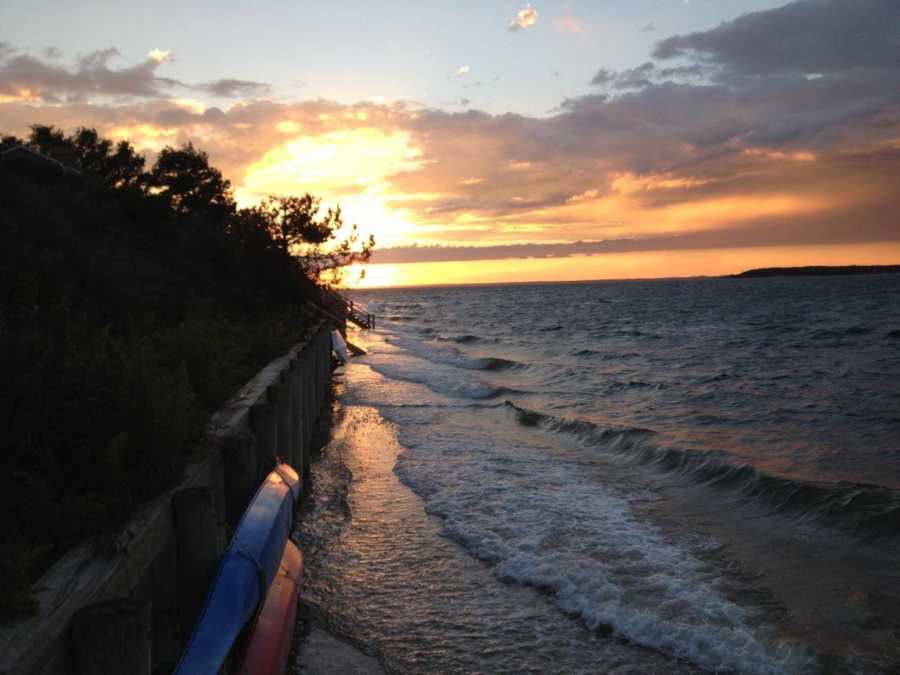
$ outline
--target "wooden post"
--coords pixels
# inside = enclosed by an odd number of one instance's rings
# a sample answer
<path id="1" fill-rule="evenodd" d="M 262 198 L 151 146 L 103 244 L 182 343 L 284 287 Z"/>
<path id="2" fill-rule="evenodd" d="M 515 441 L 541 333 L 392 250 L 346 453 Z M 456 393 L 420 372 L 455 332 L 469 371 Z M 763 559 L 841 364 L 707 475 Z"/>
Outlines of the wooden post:
<path id="1" fill-rule="evenodd" d="M 325 339 L 330 339 L 330 333 L 324 328 L 319 334 L 317 342 L 316 358 L 317 370 L 317 391 L 318 395 L 317 408 L 317 417 L 321 412 L 323 398 L 323 386 L 324 368 L 323 355 Z"/>
<path id="2" fill-rule="evenodd" d="M 303 408 L 302 385 L 302 373 L 301 362 L 299 358 L 295 358 L 291 362 L 288 373 L 291 391 L 291 416 L 293 447 L 293 467 L 303 475 L 304 459 L 303 424 L 302 412 Z"/>
<path id="3" fill-rule="evenodd" d="M 317 416 L 319 396 L 319 353 L 320 335 L 317 333 L 313 338 L 311 342 L 309 351 L 310 369 L 311 391 L 311 404 L 310 408 L 311 420 L 311 432 L 314 433 L 317 421 Z"/>
<path id="4" fill-rule="evenodd" d="M 312 395 L 311 416 L 312 418 L 311 429 L 314 434 L 317 425 L 320 399 L 320 365 L 319 361 L 320 345 L 320 336 L 317 334 L 312 342 L 310 351 L 311 371 L 311 385 Z"/>
<path id="5" fill-rule="evenodd" d="M 151 602 L 125 598 L 105 601 L 84 607 L 77 611 L 71 621 L 71 638 L 76 672 L 80 675 L 108 675 L 114 673 L 125 673 L 137 675 L 151 675 Z"/>
<path id="6" fill-rule="evenodd" d="M 327 330 L 320 333 L 315 355 L 316 373 L 316 384 L 317 394 L 314 412 L 316 423 L 314 427 L 314 438 L 311 445 L 318 450 L 327 442 L 330 431 L 330 379 L 331 371 L 330 364 L 331 349 L 330 334 Z"/>
<path id="7" fill-rule="evenodd" d="M 270 385 L 264 395 L 250 408 L 250 423 L 256 437 L 257 457 L 257 481 L 261 480 L 271 471 L 275 464 L 276 448 L 278 436 L 278 423 L 276 393 L 275 387 Z"/>
<path id="8" fill-rule="evenodd" d="M 311 344 L 308 344 L 304 352 L 303 393 L 304 407 L 304 437 L 306 448 L 306 454 L 309 454 L 314 420 L 313 412 L 314 402 L 314 392 L 313 381 L 314 377 L 312 351 Z"/>
<path id="9" fill-rule="evenodd" d="M 320 367 L 320 392 L 319 413 L 320 417 L 329 412 L 330 385 L 331 367 L 331 334 L 330 329 L 322 332 L 322 339 L 319 359 Z"/>
<path id="10" fill-rule="evenodd" d="M 189 635 L 200 612 L 214 574 L 218 558 L 218 535 L 212 494 L 208 487 L 193 487 L 180 490 L 175 493 L 172 500 L 179 564 L 182 626 L 185 636 Z"/>
<path id="11" fill-rule="evenodd" d="M 183 643 L 183 639 L 180 621 L 180 580 L 178 554 L 175 533 L 170 531 L 163 546 L 151 565 L 150 574 L 152 605 L 152 647 L 153 667 L 167 663 L 177 663 Z"/>
<path id="12" fill-rule="evenodd" d="M 236 528 L 257 487 L 257 463 L 255 436 L 252 433 L 230 435 L 222 440 L 222 454 L 224 466 L 226 521 L 231 528 Z"/>
<path id="13" fill-rule="evenodd" d="M 278 383 L 275 387 L 277 392 L 276 403 L 278 421 L 276 454 L 289 464 L 294 467 L 293 448 L 292 394 L 289 363 L 280 374 Z"/>

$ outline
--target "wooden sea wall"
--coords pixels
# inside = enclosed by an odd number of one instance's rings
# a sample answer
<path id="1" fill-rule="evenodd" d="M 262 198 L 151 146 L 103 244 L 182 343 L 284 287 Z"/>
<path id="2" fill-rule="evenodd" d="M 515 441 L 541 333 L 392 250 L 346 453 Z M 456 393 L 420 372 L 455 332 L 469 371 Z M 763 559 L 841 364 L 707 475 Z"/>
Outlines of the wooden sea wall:
<path id="1" fill-rule="evenodd" d="M 189 463 L 182 483 L 142 507 L 120 534 L 115 553 L 100 553 L 90 544 L 69 551 L 36 583 L 39 615 L 0 629 L 0 675 L 83 675 L 108 671 L 109 663 L 136 663 L 134 672 L 167 672 L 175 663 L 190 633 L 220 556 L 255 490 L 280 457 L 305 477 L 316 444 L 316 428 L 330 423 L 331 322 L 323 321 L 316 325 L 309 338 L 263 368 L 210 420 L 206 445 Z"/>

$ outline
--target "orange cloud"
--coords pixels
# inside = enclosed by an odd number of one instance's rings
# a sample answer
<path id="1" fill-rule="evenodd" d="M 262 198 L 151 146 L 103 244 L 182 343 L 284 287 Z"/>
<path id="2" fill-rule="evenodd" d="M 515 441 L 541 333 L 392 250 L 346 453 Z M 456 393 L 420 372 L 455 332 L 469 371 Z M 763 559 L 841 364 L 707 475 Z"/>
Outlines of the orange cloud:
<path id="1" fill-rule="evenodd" d="M 753 157 L 762 157 L 768 159 L 793 161 L 796 162 L 812 162 L 816 161 L 816 156 L 814 153 L 805 151 L 787 152 L 773 150 L 762 148 L 749 147 L 743 150 L 744 154 Z"/>
<path id="2" fill-rule="evenodd" d="M 893 177 L 900 174 L 900 102 L 893 94 L 899 74 L 892 37 L 882 29 L 892 9 L 846 3 L 798 3 L 751 14 L 708 31 L 664 38 L 656 45 L 654 60 L 615 73 L 596 64 L 591 93 L 563 100 L 551 114 L 537 118 L 510 112 L 495 115 L 471 109 L 459 112 L 375 99 L 350 106 L 322 99 L 291 103 L 268 100 L 266 83 L 227 78 L 192 85 L 162 76 L 170 54 L 156 49 L 141 63 L 119 66 L 115 48 L 91 52 L 68 67 L 6 47 L 0 50 L 0 129 L 26 135 L 30 124 L 55 124 L 68 130 L 87 125 L 116 138 L 128 138 L 151 157 L 162 147 L 192 141 L 232 180 L 239 203 L 248 204 L 269 192 L 311 192 L 324 198 L 326 207 L 340 202 L 348 219 L 375 233 L 382 244 L 402 248 L 402 259 L 425 259 L 435 251 L 411 245 L 440 245 L 442 260 L 452 256 L 470 265 L 473 247 L 523 246 L 518 256 L 540 249 L 558 263 L 540 262 L 547 273 L 572 256 L 604 246 L 628 256 L 662 251 L 793 250 L 797 247 L 894 246 L 900 239 L 900 197 Z M 535 26 L 539 14 L 530 4 L 515 14 L 509 27 L 520 30 Z M 185 89 L 219 100 L 244 98 L 226 107 L 175 95 Z M 568 12 L 554 21 L 557 29 L 575 33 L 583 28 Z M 859 27 L 839 45 L 822 37 L 850 24 Z M 507 264 L 511 274 L 526 274 L 521 264 Z M 766 37 L 782 35 L 775 50 Z"/>
<path id="3" fill-rule="evenodd" d="M 85 124 L 117 139 L 128 138 L 151 157 L 163 147 L 191 141 L 209 152 L 213 162 L 233 181 L 240 204 L 250 204 L 266 193 L 313 193 L 323 197 L 325 207 L 341 203 L 346 219 L 377 235 L 381 246 L 444 245 L 446 255 L 470 256 L 462 247 L 614 241 L 629 241 L 642 250 L 727 248 L 897 241 L 900 199 L 890 178 L 900 170 L 900 105 L 890 99 L 880 99 L 866 88 L 851 118 L 846 118 L 847 102 L 833 96 L 826 78 L 763 92 L 751 86 L 738 97 L 730 88 L 663 82 L 612 98 L 600 95 L 568 100 L 553 114 L 539 119 L 515 114 L 492 115 L 474 110 L 456 113 L 404 104 L 362 103 L 347 105 L 321 100 L 290 103 L 253 99 L 220 107 L 190 98 L 155 98 L 119 105 L 85 102 L 41 105 L 16 99 L 0 103 L 0 129 L 24 135 L 31 123 L 52 123 L 70 130 Z M 240 81 L 221 80 L 231 89 Z"/>

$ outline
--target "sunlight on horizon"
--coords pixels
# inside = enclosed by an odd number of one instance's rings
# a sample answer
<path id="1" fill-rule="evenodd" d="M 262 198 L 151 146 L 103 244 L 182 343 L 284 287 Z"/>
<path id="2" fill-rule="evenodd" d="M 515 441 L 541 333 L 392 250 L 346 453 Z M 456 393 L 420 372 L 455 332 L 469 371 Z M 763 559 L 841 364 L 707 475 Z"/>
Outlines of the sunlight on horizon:
<path id="1" fill-rule="evenodd" d="M 193 144 L 230 183 L 238 207 L 253 206 L 268 194 L 318 197 L 322 215 L 340 206 L 344 225 L 330 245 L 337 246 L 357 224 L 360 240 L 375 235 L 375 260 L 420 261 L 371 267 L 361 286 L 547 279 L 685 276 L 763 266 L 803 264 L 779 253 L 789 251 L 834 265 L 855 261 L 865 246 L 879 263 L 893 256 L 898 237 L 896 175 L 900 154 L 900 126 L 896 101 L 886 95 L 897 79 L 896 39 L 885 27 L 896 18 L 885 1 L 866 8 L 852 0 L 736 0 L 724 3 L 642 1 L 626 5 L 549 3 L 530 10 L 479 4 L 430 3 L 405 6 L 406 15 L 421 31 L 408 31 L 388 13 L 361 5 L 355 13 L 366 20 L 347 24 L 343 13 L 310 6 L 299 26 L 287 15 L 258 27 L 267 38 L 224 50 L 182 38 L 204 16 L 225 31 L 235 15 L 185 6 L 193 21 L 175 24 L 121 5 L 130 35 L 111 40 L 94 32 L 100 24 L 86 19 L 100 6 L 56 7 L 67 22 L 51 25 L 31 6 L 0 7 L 1 22 L 12 29 L 0 42 L 0 131 L 25 139 L 32 124 L 53 125 L 67 133 L 90 127 L 113 142 L 128 141 L 145 157 L 148 171 L 164 148 Z M 535 257 L 467 263 L 472 247 L 517 246 Z M 678 253 L 624 253 L 557 259 L 561 252 L 669 248 Z M 256 25 L 268 12 L 239 11 L 241 26 Z M 331 32 L 351 37 L 352 49 L 334 49 Z M 830 39 L 846 25 L 860 26 L 840 41 Z M 747 247 L 743 256 L 709 253 Z M 771 35 L 782 36 L 775 52 L 766 43 Z M 635 242 L 604 247 L 595 242 Z M 84 30 L 60 30 L 69 23 Z"/>
<path id="2" fill-rule="evenodd" d="M 900 244 L 863 244 L 850 246 L 843 245 L 771 248 L 767 247 L 671 251 L 656 251 L 579 255 L 568 257 L 388 264 L 365 265 L 366 274 L 362 282 L 354 282 L 359 272 L 359 266 L 352 266 L 345 278 L 346 287 L 352 289 L 366 289 L 415 286 L 531 282 L 562 282 L 586 280 L 617 280 L 729 275 L 756 268 L 831 265 L 861 265 L 900 264 Z"/>

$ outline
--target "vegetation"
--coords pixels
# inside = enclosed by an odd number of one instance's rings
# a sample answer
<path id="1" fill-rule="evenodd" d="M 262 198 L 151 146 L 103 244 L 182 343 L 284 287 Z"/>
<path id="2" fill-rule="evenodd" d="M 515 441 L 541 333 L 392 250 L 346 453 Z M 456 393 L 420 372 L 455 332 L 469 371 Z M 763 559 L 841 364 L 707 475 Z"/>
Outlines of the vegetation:
<path id="1" fill-rule="evenodd" d="M 193 145 L 164 149 L 151 168 L 127 141 L 114 144 L 91 129 L 78 129 L 71 137 L 52 127 L 34 126 L 27 142 L 77 171 L 42 171 L 10 161 L 0 161 L 0 490 L 8 506 L 0 513 L 0 587 L 0 622 L 35 611 L 29 587 L 67 548 L 89 539 L 101 548 L 115 547 L 116 536 L 136 506 L 178 482 L 187 458 L 201 442 L 207 417 L 259 367 L 298 340 L 314 316 L 310 303 L 319 297 L 319 286 L 349 264 L 368 260 L 374 242 L 370 240 L 358 248 L 356 231 L 344 242 L 335 241 L 342 222 L 339 209 L 320 216 L 315 197 L 269 197 L 259 207 L 237 209 L 229 183 Z M 0 152 L 18 146 L 19 138 L 2 136 Z"/>
<path id="2" fill-rule="evenodd" d="M 791 277 L 804 276 L 839 276 L 877 274 L 900 274 L 900 265 L 872 265 L 868 266 L 854 265 L 852 266 L 817 266 L 797 267 L 765 268 L 753 269 L 734 275 L 728 275 L 733 278 L 757 278 L 787 276 Z"/>

